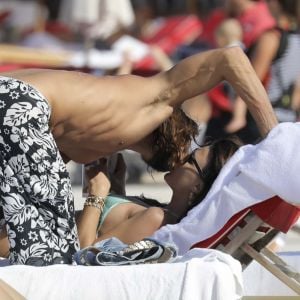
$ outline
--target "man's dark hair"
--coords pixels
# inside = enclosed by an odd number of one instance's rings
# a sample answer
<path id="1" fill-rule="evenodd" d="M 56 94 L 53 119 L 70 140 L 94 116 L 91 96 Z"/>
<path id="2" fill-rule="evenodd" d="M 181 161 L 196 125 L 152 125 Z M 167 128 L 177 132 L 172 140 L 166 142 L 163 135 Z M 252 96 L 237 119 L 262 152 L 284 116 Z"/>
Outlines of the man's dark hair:
<path id="1" fill-rule="evenodd" d="M 191 144 L 191 141 L 195 139 L 198 134 L 198 124 L 191 119 L 179 108 L 175 108 L 173 114 L 165 121 L 153 132 L 152 137 L 152 149 L 153 155 L 151 159 L 146 162 L 149 166 L 155 170 L 164 172 L 165 171 L 169 171 L 174 168 L 175 165 L 180 163 L 182 158 L 182 153 L 187 153 L 189 148 Z"/>

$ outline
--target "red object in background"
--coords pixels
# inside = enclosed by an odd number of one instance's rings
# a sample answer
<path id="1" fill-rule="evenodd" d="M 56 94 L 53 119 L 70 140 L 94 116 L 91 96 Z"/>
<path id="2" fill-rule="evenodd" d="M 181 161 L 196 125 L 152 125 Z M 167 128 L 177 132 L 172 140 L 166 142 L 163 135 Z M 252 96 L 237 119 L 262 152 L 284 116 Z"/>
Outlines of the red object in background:
<path id="1" fill-rule="evenodd" d="M 212 89 L 207 93 L 207 95 L 212 104 L 213 113 L 212 114 L 213 116 L 217 116 L 221 110 L 222 111 L 231 112 L 232 110 L 232 106 L 230 98 L 228 97 L 224 91 L 224 89 L 223 84 L 219 84 L 219 85 Z"/>
<path id="2" fill-rule="evenodd" d="M 48 21 L 46 24 L 46 31 L 54 35 L 55 36 L 71 36 L 72 34 L 72 32 L 68 26 L 60 22 L 54 21 Z"/>
<path id="3" fill-rule="evenodd" d="M 2 64 L 4 65 L 0 65 L 0 73 L 4 72 L 8 72 L 17 70 L 25 68 L 24 67 L 24 66 L 17 64 Z"/>
<path id="4" fill-rule="evenodd" d="M 9 15 L 10 17 L 11 12 L 9 11 L 3 11 L 1 12 L 0 13 L 0 23 L 1 23 L 6 20 Z"/>
<path id="5" fill-rule="evenodd" d="M 276 196 L 254 205 L 243 210 L 231 217 L 217 233 L 205 240 L 200 241 L 191 247 L 214 249 L 220 250 L 231 255 L 241 263 L 243 271 L 253 260 L 260 264 L 264 269 L 272 274 L 283 283 L 298 294 L 300 293 L 300 283 L 296 276 L 299 276 L 299 273 L 295 272 L 292 266 L 291 266 L 279 256 L 268 246 L 273 239 L 277 236 L 279 232 L 287 233 L 292 226 L 299 220 L 300 214 L 300 208 L 284 201 L 280 197 Z"/>
<path id="6" fill-rule="evenodd" d="M 245 13 L 238 17 L 238 19 L 242 27 L 243 31 L 243 42 L 246 48 L 251 47 L 255 43 L 262 33 L 276 26 L 275 20 L 272 16 L 265 2 L 261 1 L 256 3 L 253 7 L 249 8 Z"/>
<path id="7" fill-rule="evenodd" d="M 246 48 L 253 46 L 253 45 L 261 35 L 264 32 L 276 26 L 275 20 L 270 13 L 268 8 L 265 2 L 259 1 L 249 8 L 242 14 L 236 18 L 240 23 L 242 27 L 243 31 L 243 42 Z M 198 39 L 206 42 L 213 47 L 216 47 L 215 40 L 215 33 L 216 29 L 227 17 L 225 12 L 221 9 L 215 9 L 207 19 L 203 21 L 203 32 Z"/>
<path id="8" fill-rule="evenodd" d="M 265 222 L 270 225 L 274 228 L 284 233 L 287 233 L 291 227 L 295 224 L 300 216 L 300 208 L 296 207 L 289 203 L 284 201 L 280 197 L 276 196 L 272 198 L 261 203 L 255 205 L 251 207 L 251 210 Z"/>
<path id="9" fill-rule="evenodd" d="M 290 228 L 295 224 L 300 216 L 300 209 L 284 201 L 280 197 L 276 196 L 272 198 L 245 209 L 231 217 L 231 219 L 224 225 L 222 229 L 212 236 L 205 240 L 199 242 L 190 248 L 208 248 L 215 249 L 221 242 L 227 236 L 237 227 L 241 224 L 246 216 L 252 211 L 266 223 L 278 230 L 282 232 L 287 233 Z"/>
<path id="10" fill-rule="evenodd" d="M 197 16 L 189 15 L 187 16 L 178 16 L 166 18 L 162 23 L 161 27 L 151 36 L 142 41 L 150 45 L 156 45 L 160 47 L 165 53 L 169 55 L 173 53 L 178 46 L 188 43 L 198 35 L 202 32 L 202 23 Z M 150 54 L 140 61 L 135 65 L 135 69 L 154 69 L 154 60 Z"/>
<path id="11" fill-rule="evenodd" d="M 206 42 L 206 43 L 212 47 L 216 47 L 215 38 L 215 32 L 217 28 L 221 23 L 223 21 L 227 18 L 224 11 L 220 9 L 215 9 L 203 22 L 203 32 L 198 38 L 198 40 Z"/>
<path id="12" fill-rule="evenodd" d="M 274 27 L 275 25 L 275 20 L 271 15 L 266 4 L 262 1 L 256 3 L 237 18 L 241 25 L 243 30 L 243 42 L 247 48 L 253 46 L 262 33 Z M 224 11 L 220 9 L 215 10 L 207 20 L 203 22 L 203 34 L 198 38 L 209 43 L 210 45 L 215 46 L 215 37 L 214 37 L 216 28 L 220 25 L 220 23 L 226 19 L 226 15 Z M 222 111 L 226 111 L 230 112 L 232 109 L 232 105 L 230 100 L 224 92 L 222 84 L 208 92 L 208 96 L 212 103 L 213 107 L 213 115 L 216 116 Z"/>

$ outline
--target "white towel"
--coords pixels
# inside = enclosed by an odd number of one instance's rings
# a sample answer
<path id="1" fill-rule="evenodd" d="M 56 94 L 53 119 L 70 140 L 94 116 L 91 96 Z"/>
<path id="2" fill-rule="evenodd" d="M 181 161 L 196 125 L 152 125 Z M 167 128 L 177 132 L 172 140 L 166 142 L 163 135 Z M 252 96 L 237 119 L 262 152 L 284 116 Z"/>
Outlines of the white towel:
<path id="1" fill-rule="evenodd" d="M 200 241 L 207 239 L 219 231 L 233 215 L 246 208 L 277 195 L 286 201 L 297 206 L 300 205 L 300 183 L 299 179 L 300 165 L 299 145 L 300 141 L 300 123 L 282 123 L 273 128 L 263 141 L 256 145 L 249 145 L 241 147 L 226 164 L 215 181 L 211 189 L 203 201 L 197 206 L 190 211 L 186 217 L 182 219 L 180 223 L 173 225 L 167 225 L 158 230 L 152 237 L 160 241 L 175 243 L 178 247 L 180 256 L 186 252 L 191 246 Z"/>
<path id="2" fill-rule="evenodd" d="M 40 268 L 31 266 L 17 265 L 6 267 L 0 267 L 0 278 L 16 289 L 20 293 L 30 300 L 91 300 L 95 299 L 110 300 L 129 300 L 144 299 L 167 300 L 188 300 L 192 299 L 211 300 L 222 300 L 226 299 L 237 300 L 243 296 L 242 272 L 240 263 L 228 255 L 215 250 L 199 249 L 194 249 L 177 259 L 176 263 L 146 264 L 127 266 L 113 266 L 109 267 L 95 266 L 88 267 L 84 266 L 55 265 Z"/>

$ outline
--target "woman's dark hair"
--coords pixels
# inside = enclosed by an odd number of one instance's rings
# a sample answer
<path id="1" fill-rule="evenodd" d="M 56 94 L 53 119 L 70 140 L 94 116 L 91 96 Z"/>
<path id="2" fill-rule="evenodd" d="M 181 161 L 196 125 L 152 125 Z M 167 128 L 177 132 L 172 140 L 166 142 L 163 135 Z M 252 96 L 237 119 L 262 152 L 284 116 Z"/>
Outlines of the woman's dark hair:
<path id="1" fill-rule="evenodd" d="M 207 145 L 210 147 L 208 157 L 208 162 L 203 170 L 204 176 L 198 190 L 200 190 L 200 192 L 194 194 L 190 202 L 189 209 L 195 206 L 201 202 L 207 194 L 222 168 L 225 164 L 231 157 L 244 143 L 236 136 L 229 136 L 224 138 L 223 138 L 210 142 L 204 144 L 204 146 Z"/>
<path id="2" fill-rule="evenodd" d="M 153 155 L 151 159 L 146 162 L 149 166 L 155 170 L 164 172 L 165 171 L 169 171 L 174 168 L 175 165 L 180 163 L 182 158 L 182 153 L 187 153 L 191 143 L 191 141 L 195 139 L 199 132 L 197 123 L 191 119 L 179 108 L 175 108 L 173 114 L 154 131 L 152 137 L 153 137 L 152 144 Z"/>

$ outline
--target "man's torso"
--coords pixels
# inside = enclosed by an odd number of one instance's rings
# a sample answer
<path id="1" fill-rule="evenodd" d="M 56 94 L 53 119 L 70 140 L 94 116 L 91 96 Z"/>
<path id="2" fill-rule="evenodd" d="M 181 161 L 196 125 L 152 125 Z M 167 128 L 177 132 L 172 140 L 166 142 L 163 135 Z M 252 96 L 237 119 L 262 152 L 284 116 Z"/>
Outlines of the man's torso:
<path id="1" fill-rule="evenodd" d="M 42 70 L 26 70 L 12 73 L 2 74 L 4 76 L 12 77 L 23 81 L 31 85 L 44 95 L 51 107 L 50 127 L 60 152 L 72 160 L 81 163 L 90 162 L 98 158 L 126 148 L 141 139 L 159 125 L 156 120 L 150 121 L 153 108 L 153 98 L 145 89 L 145 95 L 143 99 L 135 96 L 134 86 L 130 87 L 130 81 L 110 77 L 98 78 L 77 72 Z M 130 93 L 122 95 L 122 91 L 126 91 L 131 90 L 132 96 Z M 129 83 L 128 90 L 123 86 Z"/>

